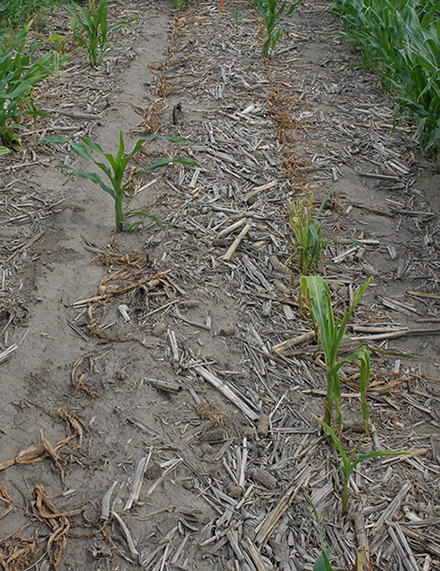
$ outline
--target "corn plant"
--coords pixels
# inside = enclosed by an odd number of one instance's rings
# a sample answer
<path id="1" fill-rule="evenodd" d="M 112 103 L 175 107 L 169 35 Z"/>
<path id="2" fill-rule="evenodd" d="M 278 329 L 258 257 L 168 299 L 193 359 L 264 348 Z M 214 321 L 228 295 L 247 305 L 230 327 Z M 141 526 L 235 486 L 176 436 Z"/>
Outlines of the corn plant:
<path id="1" fill-rule="evenodd" d="M 333 443 L 341 455 L 341 463 L 340 467 L 343 477 L 342 506 L 343 511 L 347 513 L 349 502 L 349 492 L 348 487 L 350 477 L 354 469 L 359 463 L 372 458 L 383 456 L 388 456 L 411 455 L 411 451 L 392 451 L 378 450 L 363 454 L 360 455 L 355 458 L 356 453 L 363 442 L 363 440 L 360 441 L 348 457 L 343 448 L 339 438 L 328 424 L 314 415 L 312 416 L 321 424 L 327 436 L 331 437 Z"/>
<path id="2" fill-rule="evenodd" d="M 0 147 L 0 156 L 3 155 L 7 154 L 9 153 L 9 149 L 7 147 L 1 146 Z"/>
<path id="3" fill-rule="evenodd" d="M 313 320 L 316 332 L 323 349 L 326 368 L 327 386 L 327 391 L 325 403 L 325 422 L 331 424 L 333 411 L 333 403 L 335 408 L 334 423 L 335 430 L 340 430 L 342 422 L 341 413 L 341 400 L 340 377 L 342 367 L 348 362 L 360 360 L 360 384 L 361 406 L 364 423 L 364 429 L 368 432 L 369 409 L 366 400 L 367 385 L 370 377 L 370 360 L 368 351 L 364 346 L 338 362 L 338 350 L 344 335 L 345 328 L 351 315 L 363 296 L 370 282 L 370 279 L 360 287 L 355 296 L 352 305 L 345 313 L 340 323 L 333 311 L 330 294 L 328 286 L 320 276 L 301 276 L 301 287 L 303 292 L 309 295 Z"/>
<path id="4" fill-rule="evenodd" d="M 182 10 L 186 3 L 186 0 L 175 0 L 176 9 L 180 12 Z"/>
<path id="5" fill-rule="evenodd" d="M 278 41 L 282 35 L 289 35 L 289 30 L 282 26 L 282 22 L 291 14 L 302 0 L 297 0 L 288 7 L 287 0 L 254 0 L 255 6 L 259 13 L 263 21 L 261 28 L 263 37 L 263 43 L 262 56 L 267 59 L 273 52 Z"/>
<path id="6" fill-rule="evenodd" d="M 35 108 L 32 98 L 33 87 L 50 75 L 58 71 L 70 59 L 69 55 L 61 57 L 54 50 L 43 55 L 31 64 L 31 58 L 39 45 L 35 43 L 27 46 L 28 33 L 32 22 L 29 22 L 23 29 L 18 32 L 15 38 L 8 47 L 0 41 L 0 137 L 4 143 L 16 147 L 20 146 L 20 141 L 14 136 L 14 130 L 24 128 L 18 123 L 24 115 L 29 114 L 34 117 L 45 114 Z"/>
<path id="7" fill-rule="evenodd" d="M 320 542 L 322 550 L 322 554 L 316 559 L 313 569 L 313 571 L 334 571 L 331 565 L 329 558 L 333 550 L 334 546 L 327 548 L 325 546 L 323 535 L 321 527 L 317 510 L 311 499 L 307 493 L 305 493 L 306 497 L 312 508 L 318 525 Z"/>
<path id="8" fill-rule="evenodd" d="M 318 268 L 322 250 L 332 241 L 330 240 L 323 240 L 321 234 L 321 225 L 317 220 L 329 196 L 329 193 L 321 205 L 314 221 L 312 223 L 313 192 L 308 203 L 305 198 L 297 204 L 289 200 L 289 212 L 290 210 L 289 224 L 293 233 L 295 241 L 293 244 L 297 251 L 289 258 L 288 263 L 292 261 L 298 252 L 299 254 L 302 275 L 308 275 L 309 269 L 313 264 Z"/>
<path id="9" fill-rule="evenodd" d="M 106 175 L 111 185 L 106 184 L 96 172 L 86 172 L 78 170 L 69 165 L 57 165 L 57 166 L 71 171 L 81 177 L 90 180 L 99 186 L 114 199 L 116 230 L 120 233 L 124 228 L 131 228 L 138 224 L 130 225 L 124 221 L 124 217 L 136 215 L 150 218 L 160 225 L 160 220 L 153 215 L 141 211 L 137 212 L 123 212 L 123 197 L 130 198 L 126 188 L 139 174 L 151 172 L 170 163 L 179 163 L 183 165 L 198 165 L 194 161 L 183 157 L 174 159 L 163 157 L 149 167 L 140 169 L 126 182 L 123 181 L 125 171 L 130 160 L 141 148 L 145 142 L 158 138 L 162 138 L 174 143 L 183 144 L 187 142 L 177 137 L 152 135 L 146 138 L 138 140 L 130 153 L 125 154 L 125 146 L 121 131 L 119 142 L 119 148 L 116 156 L 109 153 L 105 153 L 100 145 L 84 137 L 80 137 L 81 143 L 71 142 L 60 136 L 46 137 L 43 141 L 59 144 L 69 143 L 73 150 L 82 158 L 93 162 Z M 104 156 L 111 168 L 93 157 L 91 150 Z"/>
<path id="10" fill-rule="evenodd" d="M 239 30 L 240 16 L 240 11 L 239 6 L 234 12 L 230 7 L 226 7 L 226 11 L 227 10 L 230 12 L 234 19 L 237 32 Z"/>
<path id="11" fill-rule="evenodd" d="M 363 247 L 362 243 L 353 239 L 347 240 L 337 239 L 323 240 L 321 232 L 321 224 L 317 221 L 320 215 L 335 186 L 333 186 L 328 193 L 320 206 L 313 222 L 312 221 L 312 212 L 314 196 L 313 193 L 308 201 L 304 199 L 297 203 L 289 201 L 289 212 L 290 210 L 289 223 L 295 240 L 292 244 L 296 251 L 288 260 L 286 264 L 290 264 L 299 253 L 299 263 L 302 275 L 308 275 L 310 269 L 313 265 L 318 269 L 322 251 L 331 243 L 349 242 L 357 245 Z"/>
<path id="12" fill-rule="evenodd" d="M 134 18 L 127 21 L 123 21 L 115 23 L 109 26 L 108 21 L 108 8 L 109 0 L 100 0 L 97 6 L 94 0 L 89 0 L 88 6 L 87 10 L 83 8 L 74 2 L 72 2 L 76 9 L 68 5 L 65 6 L 66 11 L 72 16 L 72 29 L 74 39 L 79 46 L 86 50 L 87 58 L 91 66 L 93 67 L 101 64 L 103 55 L 114 41 L 110 36 L 124 25 L 130 25 L 139 19 Z"/>

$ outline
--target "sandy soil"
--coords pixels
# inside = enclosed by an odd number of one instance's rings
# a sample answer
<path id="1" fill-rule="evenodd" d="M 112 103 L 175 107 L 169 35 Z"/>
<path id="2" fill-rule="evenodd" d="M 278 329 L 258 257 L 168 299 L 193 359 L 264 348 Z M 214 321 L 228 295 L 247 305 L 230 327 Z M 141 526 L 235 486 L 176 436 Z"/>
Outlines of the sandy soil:
<path id="1" fill-rule="evenodd" d="M 402 528 L 417 569 L 439 568 L 438 528 L 439 370 L 439 298 L 438 223 L 440 182 L 431 163 L 419 155 L 412 127 L 402 123 L 393 131 L 392 103 L 375 76 L 355 65 L 359 56 L 331 33 L 339 28 L 326 5 L 310 0 L 291 18 L 291 37 L 281 39 L 272 62 L 261 61 L 257 18 L 246 2 L 227 3 L 232 10 L 220 13 L 214 2 L 203 2 L 177 14 L 170 2 L 128 2 L 115 8 L 114 19 L 140 16 L 139 25 L 122 30 L 99 69 L 89 69 L 78 54 L 65 75 L 48 80 L 37 92 L 37 106 L 54 111 L 28 128 L 22 139 L 25 148 L 45 135 L 87 136 L 114 153 L 121 130 L 130 150 L 138 137 L 154 132 L 191 141 L 191 148 L 162 141 L 149 142 L 133 163 L 133 168 L 145 167 L 164 154 L 192 157 L 201 168 L 174 165 L 138 178 L 129 210 L 145 209 L 162 219 L 163 228 L 148 220 L 140 230 L 115 234 L 112 198 L 89 182 L 52 167 L 66 161 L 84 170 L 90 166 L 65 147 L 44 144 L 31 153 L 0 158 L 0 200 L 1 274 L 0 307 L 1 351 L 11 350 L 0 366 L 2 391 L 0 425 L 0 508 L 7 511 L 0 520 L 0 562 L 4 569 L 120 570 L 125 569 L 311 569 L 320 550 L 317 526 L 302 489 L 314 495 L 329 545 L 335 543 L 335 568 L 350 569 L 363 542 L 353 517 L 361 511 L 374 569 L 403 569 L 396 545 Z M 359 337 L 405 327 L 405 335 L 361 341 L 372 349 L 372 389 L 369 400 L 374 435 L 363 447 L 424 449 L 421 455 L 405 462 L 372 461 L 352 479 L 352 518 L 341 513 L 334 450 L 324 441 L 311 414 L 322 414 L 325 383 L 319 346 L 311 338 L 280 353 L 272 347 L 313 330 L 309 319 L 298 311 L 298 268 L 294 262 L 284 267 L 292 252 L 287 203 L 314 191 L 317 206 L 334 184 L 334 192 L 321 218 L 323 237 L 365 240 L 365 252 L 350 252 L 326 270 L 339 309 L 345 309 L 352 293 L 371 275 L 374 280 L 352 321 Z M 359 439 L 360 403 L 356 396 L 357 366 L 352 365 L 343 400 L 347 447 L 352 449 Z M 138 500 L 127 506 L 135 476 L 147 458 Z M 324 256 L 327 263 L 351 249 L 350 243 L 329 245 Z M 249 230 L 229 260 L 225 253 L 248 223 Z M 114 482 L 109 514 L 101 516 L 105 495 Z M 394 511 L 379 519 L 399 492 L 403 494 Z M 264 532 L 278 504 L 282 512 Z M 129 322 L 120 313 L 120 304 L 128 305 Z"/>

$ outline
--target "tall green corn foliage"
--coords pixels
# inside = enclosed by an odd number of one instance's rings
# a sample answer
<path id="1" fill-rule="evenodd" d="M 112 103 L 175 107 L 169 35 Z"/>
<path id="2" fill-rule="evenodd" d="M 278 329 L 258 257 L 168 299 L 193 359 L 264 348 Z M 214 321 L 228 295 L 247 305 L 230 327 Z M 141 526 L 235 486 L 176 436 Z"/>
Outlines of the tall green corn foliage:
<path id="1" fill-rule="evenodd" d="M 394 93 L 396 104 L 396 118 L 407 118 L 415 121 L 417 125 L 417 135 L 422 150 L 432 153 L 437 160 L 440 170 L 440 2 L 412 0 L 333 0 L 333 8 L 342 21 L 345 29 L 342 35 L 363 52 L 364 63 L 380 73 L 385 84 Z"/>

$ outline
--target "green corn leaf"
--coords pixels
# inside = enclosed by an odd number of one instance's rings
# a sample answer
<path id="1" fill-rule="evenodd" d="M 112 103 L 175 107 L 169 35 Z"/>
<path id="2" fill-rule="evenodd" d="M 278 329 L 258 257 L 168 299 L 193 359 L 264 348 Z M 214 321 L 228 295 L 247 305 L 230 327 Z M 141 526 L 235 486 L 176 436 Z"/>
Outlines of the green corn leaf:
<path id="1" fill-rule="evenodd" d="M 118 165 L 120 163 L 124 154 L 125 148 L 125 146 L 123 138 L 122 131 L 120 133 L 119 148 L 118 153 L 116 157 L 115 161 Z M 135 148 L 136 150 L 136 146 L 135 144 Z"/>
<path id="2" fill-rule="evenodd" d="M 364 423 L 364 430 L 369 434 L 368 424 L 369 418 L 369 410 L 366 398 L 367 388 L 368 383 L 370 379 L 371 372 L 370 357 L 368 350 L 364 346 L 363 348 L 364 350 L 361 356 L 360 384 L 361 403 L 361 407 Z"/>
<path id="3" fill-rule="evenodd" d="M 320 542 L 323 554 L 316 559 L 314 566 L 313 571 L 334 571 L 330 563 L 329 558 L 333 550 L 333 547 L 326 548 L 325 545 L 318 514 L 316 508 L 307 492 L 304 492 L 306 497 L 312 508 L 319 528 L 319 532 Z"/>
<path id="4" fill-rule="evenodd" d="M 327 436 L 330 436 L 334 444 L 340 452 L 344 467 L 349 466 L 348 458 L 343 448 L 339 439 L 335 433 L 329 425 L 315 415 L 311 415 L 321 424 Z"/>
<path id="5" fill-rule="evenodd" d="M 162 157 L 159 161 L 148 167 L 140 169 L 136 172 L 134 176 L 130 178 L 128 182 L 123 186 L 123 190 L 125 193 L 125 190 L 132 181 L 138 176 L 143 173 L 152 172 L 157 169 L 168 165 L 172 163 L 177 163 L 188 166 L 200 166 L 196 162 L 190 159 L 185 158 L 181 158 L 171 159 L 166 157 Z"/>
<path id="6" fill-rule="evenodd" d="M 78 143 L 74 142 L 70 142 L 70 145 L 72 148 L 80 157 L 90 161 L 95 162 L 95 160 L 86 145 L 87 144 Z"/>
<path id="7" fill-rule="evenodd" d="M 321 276 L 302 276 L 301 281 L 305 283 L 305 286 L 309 293 L 313 319 L 319 325 L 320 338 L 326 358 L 332 362 L 331 358 L 334 341 L 335 325 L 330 301 L 330 295 L 327 284 L 324 281 Z"/>
<path id="8" fill-rule="evenodd" d="M 47 142 L 57 144 L 64 144 L 69 143 L 71 142 L 64 137 L 62 136 L 49 136 L 37 142 L 34 146 L 36 146 L 43 142 Z"/>
<path id="9" fill-rule="evenodd" d="M 93 142 L 87 138 L 85 137 L 80 136 L 79 138 L 91 149 L 104 155 L 105 154 L 101 146 L 97 143 Z"/>
<path id="10" fill-rule="evenodd" d="M 356 465 L 365 460 L 378 457 L 389 456 L 411 456 L 413 453 L 410 451 L 400 451 L 380 450 L 376 450 L 378 451 L 373 451 L 369 453 L 361 455 L 356 459 L 352 465 L 352 471 Z"/>
<path id="11" fill-rule="evenodd" d="M 109 32 L 112 33 L 118 30 L 122 27 L 126 25 L 130 25 L 138 21 L 139 21 L 139 17 L 135 17 L 127 21 L 122 21 L 115 24 L 112 24 L 109 29 Z"/>
<path id="12" fill-rule="evenodd" d="M 331 565 L 329 558 L 333 550 L 333 547 L 329 547 L 324 549 L 323 548 L 323 552 L 316 560 L 312 571 L 334 571 Z"/>
<path id="13" fill-rule="evenodd" d="M 114 190 L 105 184 L 102 180 L 99 175 L 93 172 L 86 172 L 80 171 L 74 168 L 69 165 L 63 165 L 57 165 L 57 168 L 61 168 L 66 169 L 71 171 L 82 178 L 90 180 L 95 183 L 99 185 L 105 192 L 109 194 L 115 199 L 116 197 Z"/>
<path id="14" fill-rule="evenodd" d="M 148 217 L 156 222 L 158 226 L 162 227 L 163 225 L 162 221 L 157 217 L 151 214 L 141 211 L 136 211 L 132 212 L 126 212 L 123 217 L 127 217 L 136 215 L 144 217 Z"/>
<path id="15" fill-rule="evenodd" d="M 364 283 L 358 290 L 355 295 L 353 302 L 351 306 L 345 314 L 341 323 L 336 341 L 339 347 L 342 340 L 344 334 L 345 328 L 354 310 L 361 300 L 365 292 L 371 281 L 371 278 L 368 278 L 367 282 Z"/>
<path id="16" fill-rule="evenodd" d="M 316 220 L 320 215 L 325 205 L 329 199 L 335 187 L 335 183 L 330 189 L 322 202 L 318 210 L 316 217 Z"/>
<path id="17" fill-rule="evenodd" d="M 177 163 L 188 166 L 199 166 L 194 160 L 185 158 L 180 158 L 172 159 L 165 157 L 163 157 L 157 161 L 157 162 L 150 166 L 139 170 L 136 175 L 142 173 L 147 172 L 151 172 L 157 169 L 172 163 Z"/>
<path id="18" fill-rule="evenodd" d="M 330 371 L 333 374 L 338 372 L 342 367 L 345 363 L 355 361 L 359 359 L 365 358 L 365 354 L 369 355 L 368 354 L 368 352 L 365 347 L 362 347 L 352 354 L 344 358 L 333 367 Z"/>

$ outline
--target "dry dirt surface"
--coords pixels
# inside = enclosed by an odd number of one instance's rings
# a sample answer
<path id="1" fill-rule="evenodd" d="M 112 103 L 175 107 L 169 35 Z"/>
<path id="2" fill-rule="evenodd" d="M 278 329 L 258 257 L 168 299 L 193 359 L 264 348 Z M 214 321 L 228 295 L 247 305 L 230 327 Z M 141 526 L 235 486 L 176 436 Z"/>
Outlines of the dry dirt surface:
<path id="1" fill-rule="evenodd" d="M 321 550 L 318 526 L 305 493 L 313 498 L 335 569 L 430 570 L 440 569 L 439 487 L 440 435 L 439 351 L 440 313 L 439 209 L 440 183 L 432 164 L 420 156 L 411 125 L 401 123 L 393 130 L 393 105 L 375 76 L 357 65 L 359 56 L 333 33 L 339 28 L 327 4 L 306 0 L 288 22 L 291 37 L 282 39 L 271 62 L 262 60 L 258 18 L 248 2 L 228 2 L 223 14 L 214 1 L 192 2 L 179 14 L 168 1 L 118 3 L 111 11 L 113 21 L 140 16 L 137 26 L 122 29 L 99 69 L 90 69 L 77 53 L 63 76 L 49 78 L 36 92 L 36 105 L 51 114 L 28 126 L 22 137 L 24 149 L 47 135 L 86 136 L 114 153 L 121 130 L 130 150 L 138 138 L 154 133 L 184 138 L 191 147 L 162 140 L 146 143 L 129 168 L 144 168 L 162 156 L 193 158 L 200 167 L 175 165 L 139 177 L 129 190 L 134 195 L 126 209 L 148 211 L 161 219 L 162 228 L 149 219 L 141 228 L 115 235 L 112 198 L 92 183 L 53 167 L 64 162 L 86 171 L 91 167 L 66 146 L 48 144 L 0 158 L 0 380 L 0 566 L 6 570 L 248 570 L 311 570 Z M 313 191 L 316 208 L 333 186 L 333 192 L 320 217 L 324 239 L 362 240 L 364 250 L 348 242 L 330 243 L 323 256 L 336 312 L 343 312 L 357 288 L 372 276 L 367 293 L 351 319 L 341 356 L 363 344 L 370 348 L 372 373 L 368 394 L 371 438 L 362 433 L 358 363 L 346 367 L 343 386 L 343 447 L 350 451 L 365 437 L 360 450 L 413 450 L 413 456 L 378 458 L 359 464 L 350 479 L 350 513 L 341 513 L 339 458 L 311 414 L 323 416 L 326 385 L 322 351 L 315 339 L 309 313 L 298 309 L 299 270 L 288 222 L 289 200 L 297 203 Z M 52 15 L 54 24 L 62 26 L 62 12 Z"/>

